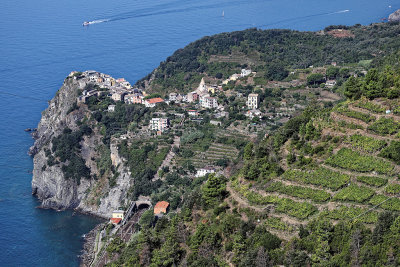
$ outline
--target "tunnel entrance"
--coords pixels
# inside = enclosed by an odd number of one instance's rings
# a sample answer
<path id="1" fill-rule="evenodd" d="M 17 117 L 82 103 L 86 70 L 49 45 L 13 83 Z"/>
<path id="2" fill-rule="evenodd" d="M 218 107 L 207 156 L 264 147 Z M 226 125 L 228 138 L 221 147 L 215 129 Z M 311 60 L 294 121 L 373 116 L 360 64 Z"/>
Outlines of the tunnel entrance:
<path id="1" fill-rule="evenodd" d="M 137 207 L 138 210 L 147 209 L 150 207 L 150 204 L 146 203 L 140 203 Z"/>

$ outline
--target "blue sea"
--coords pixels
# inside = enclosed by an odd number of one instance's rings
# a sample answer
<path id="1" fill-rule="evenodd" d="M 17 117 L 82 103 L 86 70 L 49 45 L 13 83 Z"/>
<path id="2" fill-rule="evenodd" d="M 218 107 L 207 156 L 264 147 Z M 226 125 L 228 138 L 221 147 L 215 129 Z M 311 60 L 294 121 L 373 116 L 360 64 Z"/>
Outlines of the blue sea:
<path id="1" fill-rule="evenodd" d="M 75 214 L 71 211 L 59 212 L 35 208 L 40 204 L 31 194 L 31 180 L 32 160 L 27 154 L 28 148 L 34 143 L 30 135 L 24 132 L 25 128 L 36 127 L 42 112 L 47 106 L 47 101 L 51 99 L 62 84 L 64 78 L 73 70 L 81 71 L 91 69 L 110 74 L 115 77 L 123 77 L 132 83 L 149 73 L 162 61 L 176 50 L 203 36 L 255 27 L 264 29 L 273 28 L 286 28 L 300 30 L 319 30 L 331 24 L 369 24 L 378 21 L 400 7 L 399 1 L 390 0 L 239 0 L 141 0 L 2 0 L 0 14 L 0 266 L 79 266 L 78 254 L 82 248 L 82 235 L 94 227 L 100 221 L 93 217 Z M 82 27 L 82 21 L 98 21 L 89 27 Z"/>

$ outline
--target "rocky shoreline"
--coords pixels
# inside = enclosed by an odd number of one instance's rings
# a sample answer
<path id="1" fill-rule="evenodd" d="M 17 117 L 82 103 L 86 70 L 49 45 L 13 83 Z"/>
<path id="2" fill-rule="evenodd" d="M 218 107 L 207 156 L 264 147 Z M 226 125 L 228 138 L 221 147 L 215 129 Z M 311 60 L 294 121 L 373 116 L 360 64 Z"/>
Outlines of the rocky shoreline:
<path id="1" fill-rule="evenodd" d="M 96 237 L 101 231 L 104 227 L 106 223 L 101 223 L 84 236 L 84 239 L 83 248 L 81 252 L 80 259 L 80 266 L 85 267 L 89 267 L 91 263 L 92 263 L 95 257 L 95 245 Z"/>
<path id="2" fill-rule="evenodd" d="M 400 22 L 400 9 L 397 10 L 391 14 L 390 14 L 388 19 L 390 23 L 391 22 Z"/>

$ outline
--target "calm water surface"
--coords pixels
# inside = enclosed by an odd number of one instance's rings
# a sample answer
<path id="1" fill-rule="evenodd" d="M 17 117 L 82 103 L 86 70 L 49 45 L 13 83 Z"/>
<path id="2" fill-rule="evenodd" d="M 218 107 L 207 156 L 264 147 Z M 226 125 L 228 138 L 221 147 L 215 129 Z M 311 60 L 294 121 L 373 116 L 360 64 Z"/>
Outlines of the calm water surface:
<path id="1" fill-rule="evenodd" d="M 110 74 L 115 77 L 124 77 L 132 83 L 144 76 L 175 50 L 203 36 L 253 27 L 266 28 L 287 28 L 299 30 L 318 30 L 332 24 L 367 24 L 378 21 L 400 7 L 399 1 L 377 0 L 364 0 L 360 6 L 360 0 L 270 0 L 227 1 L 221 0 L 151 0 L 109 0 L 2 0 L 0 11 L 0 173 L 0 266 L 77 266 L 79 262 L 77 256 L 82 247 L 81 235 L 89 231 L 99 221 L 95 218 L 71 213 L 37 209 L 38 202 L 31 196 L 31 179 L 32 159 L 25 153 L 34 141 L 22 130 L 28 127 L 36 127 L 42 112 L 47 106 L 47 100 L 51 99 L 70 71 L 92 69 Z M 85 28 L 80 25 L 86 20 L 105 21 Z"/>

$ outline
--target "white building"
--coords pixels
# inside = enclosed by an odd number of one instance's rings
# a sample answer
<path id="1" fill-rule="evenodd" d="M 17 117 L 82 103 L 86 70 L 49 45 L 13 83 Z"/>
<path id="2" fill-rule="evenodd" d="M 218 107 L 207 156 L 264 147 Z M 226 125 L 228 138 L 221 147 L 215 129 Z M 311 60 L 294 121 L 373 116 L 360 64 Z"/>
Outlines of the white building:
<path id="1" fill-rule="evenodd" d="M 175 92 L 169 94 L 169 100 L 172 101 L 176 101 L 177 97 L 177 93 L 173 93 Z"/>
<path id="2" fill-rule="evenodd" d="M 157 131 L 161 131 L 162 132 L 166 130 L 169 126 L 169 119 L 167 118 L 152 118 L 150 122 L 150 126 L 151 130 Z"/>
<path id="3" fill-rule="evenodd" d="M 331 88 L 335 86 L 337 82 L 335 81 L 337 80 L 329 80 L 327 81 L 326 81 L 325 85 L 327 88 Z"/>
<path id="4" fill-rule="evenodd" d="M 254 94 L 249 94 L 248 96 L 247 105 L 249 109 L 257 109 L 259 105 L 259 96 L 260 95 L 252 93 Z"/>
<path id="5" fill-rule="evenodd" d="M 205 96 L 200 98 L 200 103 L 201 107 L 206 108 L 213 109 L 218 107 L 217 99 L 215 97 Z"/>
<path id="6" fill-rule="evenodd" d="M 249 119 L 254 119 L 252 118 L 257 117 L 261 119 L 262 115 L 261 111 L 254 109 L 250 110 L 248 110 L 245 115 L 245 116 L 251 118 Z"/>
<path id="7" fill-rule="evenodd" d="M 251 74 L 253 72 L 250 70 L 246 69 L 242 69 L 241 72 L 240 77 L 242 78 L 247 76 Z"/>
<path id="8" fill-rule="evenodd" d="M 115 110 L 115 105 L 109 105 L 108 108 L 108 112 L 114 112 Z"/>
<path id="9" fill-rule="evenodd" d="M 115 101 L 123 101 L 124 99 L 125 93 L 121 92 L 116 92 L 112 94 L 111 98 Z"/>
<path id="10" fill-rule="evenodd" d="M 215 173 L 215 168 L 211 167 L 203 167 L 205 168 L 198 169 L 195 176 L 198 177 L 202 177 L 208 174 Z"/>
<path id="11" fill-rule="evenodd" d="M 188 110 L 188 115 L 194 117 L 196 117 L 200 114 L 195 110 Z"/>

